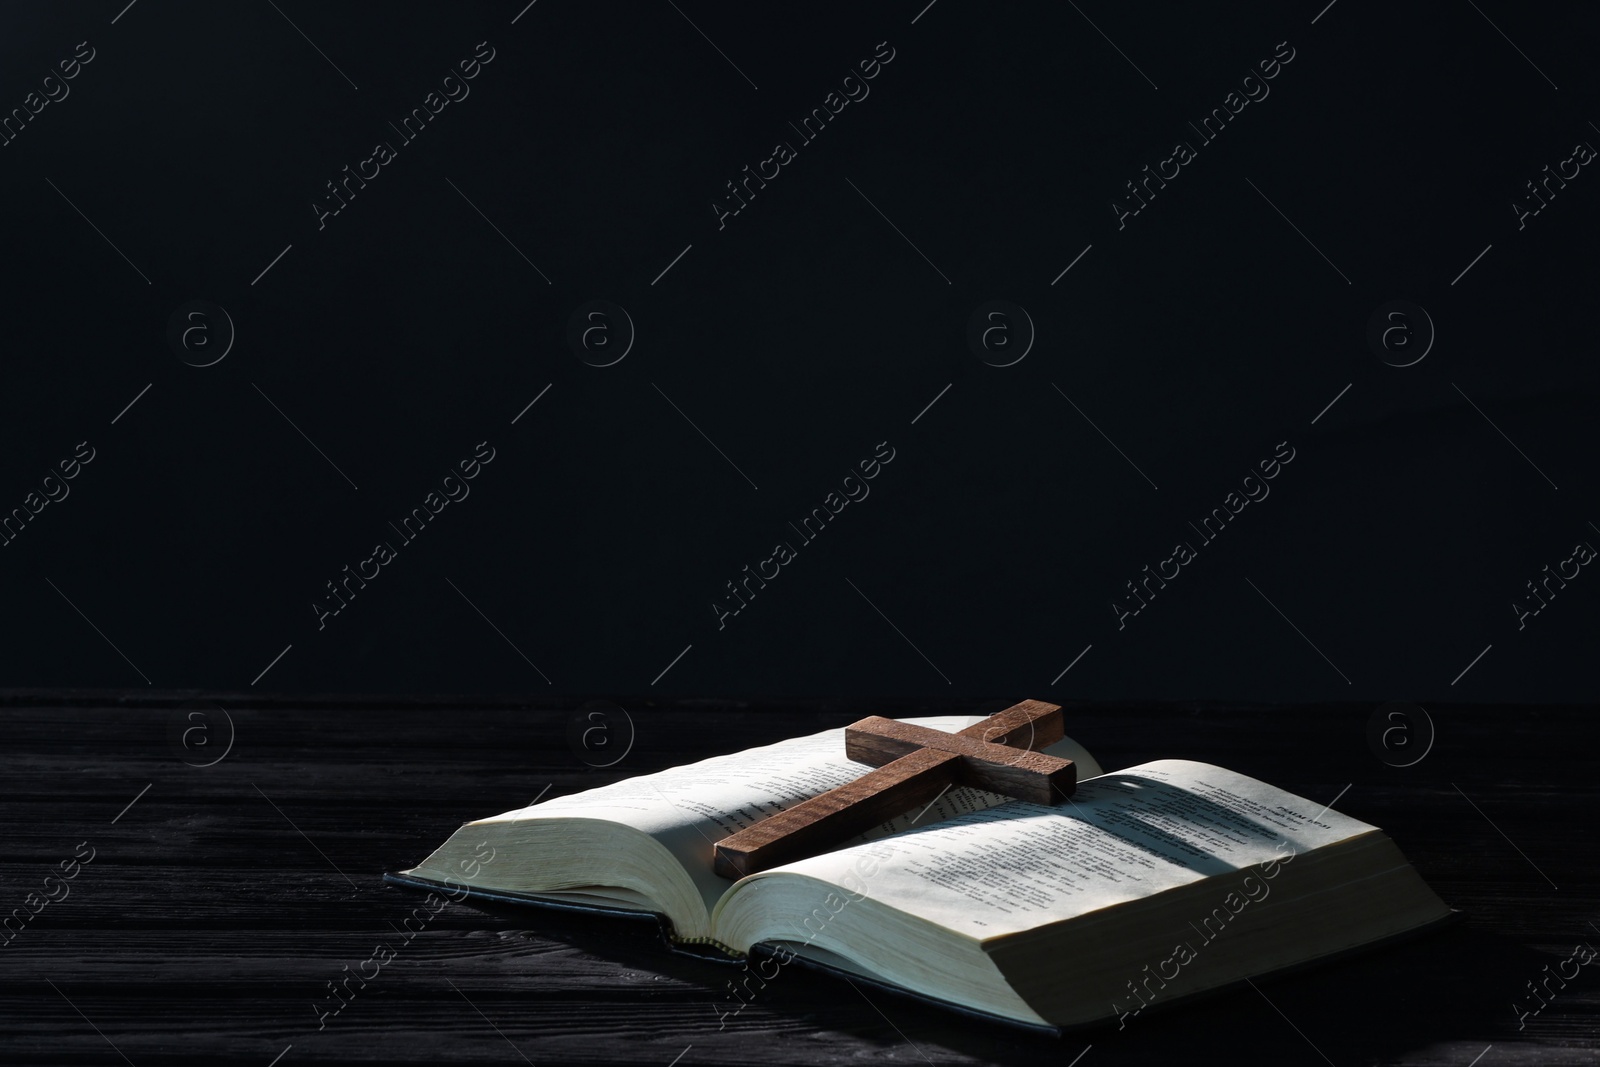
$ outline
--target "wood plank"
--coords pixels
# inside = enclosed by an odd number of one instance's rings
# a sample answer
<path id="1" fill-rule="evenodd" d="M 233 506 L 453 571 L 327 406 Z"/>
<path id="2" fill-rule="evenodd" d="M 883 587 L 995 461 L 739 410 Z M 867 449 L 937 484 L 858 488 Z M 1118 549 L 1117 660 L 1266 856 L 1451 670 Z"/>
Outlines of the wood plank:
<path id="1" fill-rule="evenodd" d="M 627 760 L 605 771 L 587 770 L 565 746 L 564 722 L 583 700 L 317 696 L 304 701 L 245 693 L 215 694 L 236 718 L 237 746 L 212 769 L 187 768 L 166 751 L 166 719 L 184 702 L 208 693 L 0 692 L 1 915 L 87 836 L 99 850 L 64 902 L 47 907 L 9 947 L 0 980 L 0 1057 L 26 1065 L 124 1064 L 111 1042 L 138 1065 L 266 1064 L 293 1043 L 278 1067 L 305 1064 L 574 1063 L 787 1065 L 1068 1063 L 1092 1044 L 1077 1067 L 1147 1064 L 1323 1063 L 1307 1039 L 1333 1062 L 1462 1067 L 1484 1053 L 1478 1067 L 1592 1065 L 1600 1051 L 1600 988 L 1587 969 L 1521 1030 L 1508 1004 L 1583 938 L 1600 945 L 1597 866 L 1579 831 L 1600 817 L 1600 781 L 1592 772 L 1597 708 L 1428 704 L 1440 737 L 1431 755 L 1413 768 L 1387 768 L 1368 752 L 1362 731 L 1373 704 L 1246 707 L 1211 702 L 1064 704 L 1068 730 L 1110 768 L 1173 755 L 1224 764 L 1383 827 L 1442 896 L 1469 917 L 1460 927 L 1375 954 L 1273 981 L 1243 992 L 1054 1042 L 984 1026 L 923 1005 L 786 967 L 739 1012 L 726 986 L 736 969 L 665 953 L 649 929 L 605 919 L 533 912 L 513 918 L 452 904 L 322 1031 L 313 1007 L 343 966 L 355 967 L 417 899 L 376 882 L 381 871 L 413 863 L 463 821 L 523 805 L 549 783 L 553 795 L 864 718 L 963 711 L 971 701 L 617 700 L 634 714 L 638 738 Z M 110 820 L 149 782 L 154 787 L 114 825 Z M 254 782 L 307 837 L 256 794 Z M 317 850 L 356 880 L 353 889 Z"/>

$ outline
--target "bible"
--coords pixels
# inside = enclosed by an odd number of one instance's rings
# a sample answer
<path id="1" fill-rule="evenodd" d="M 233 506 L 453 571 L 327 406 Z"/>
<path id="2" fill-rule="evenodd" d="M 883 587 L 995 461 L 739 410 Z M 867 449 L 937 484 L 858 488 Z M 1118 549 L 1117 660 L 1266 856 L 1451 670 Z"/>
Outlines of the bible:
<path id="1" fill-rule="evenodd" d="M 1038 750 L 1076 765 L 1077 790 L 1048 806 L 953 783 L 922 809 L 889 820 L 825 852 L 733 879 L 717 874 L 715 844 L 773 815 L 864 776 L 871 768 L 847 759 L 842 728 L 631 778 L 465 824 L 420 864 L 387 880 L 491 900 L 657 916 L 670 943 L 681 950 L 761 964 L 761 975 L 789 960 L 1014 1025 L 1051 1031 L 1108 1021 L 1126 1023 L 1143 1010 L 1369 945 L 1443 921 L 1453 915 L 1380 829 L 1221 766 L 1168 758 L 1105 774 L 1084 747 L 1067 737 Z M 899 720 L 953 734 L 980 722 L 977 715 Z"/>

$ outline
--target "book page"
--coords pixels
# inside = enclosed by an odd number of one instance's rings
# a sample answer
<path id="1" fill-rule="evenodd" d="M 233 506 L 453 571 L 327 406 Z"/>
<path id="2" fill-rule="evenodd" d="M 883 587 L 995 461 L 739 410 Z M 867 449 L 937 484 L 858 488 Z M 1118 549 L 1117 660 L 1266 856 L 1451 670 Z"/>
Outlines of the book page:
<path id="1" fill-rule="evenodd" d="M 873 768 L 845 757 L 844 727 L 633 778 L 498 815 L 481 822 L 577 817 L 607 820 L 631 826 L 655 837 L 683 864 L 703 896 L 708 912 L 732 883 L 713 873 L 713 843 L 792 805 L 857 778 Z M 924 824 L 1006 802 L 1005 798 L 979 790 L 952 787 L 920 819 Z M 1042 750 L 1077 762 L 1080 777 L 1099 773 L 1099 767 L 1082 747 L 1068 739 Z M 980 720 L 981 716 L 939 716 L 901 720 L 953 733 Z M 863 839 L 900 830 L 918 816 L 913 812 L 881 827 Z"/>
<path id="2" fill-rule="evenodd" d="M 1248 777 L 1207 764 L 1164 759 L 1081 783 L 1072 799 L 1054 808 L 1014 801 L 960 815 L 951 821 L 775 868 L 754 878 L 806 874 L 979 939 L 1029 929 L 1256 864 L 1293 861 L 1293 856 L 1376 828 Z"/>

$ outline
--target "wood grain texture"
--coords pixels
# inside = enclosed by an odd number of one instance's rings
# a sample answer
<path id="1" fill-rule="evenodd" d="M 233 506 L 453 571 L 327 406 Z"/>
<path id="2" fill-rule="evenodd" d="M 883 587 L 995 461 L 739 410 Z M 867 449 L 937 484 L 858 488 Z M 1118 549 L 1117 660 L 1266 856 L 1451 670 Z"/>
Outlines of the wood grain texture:
<path id="1" fill-rule="evenodd" d="M 1070 797 L 1076 787 L 1073 761 L 1021 748 L 1019 743 L 1038 739 L 1018 732 L 1019 748 L 1006 743 L 988 743 L 971 736 L 948 733 L 881 717 L 870 717 L 845 728 L 845 750 L 850 759 L 873 766 L 885 766 L 909 753 L 929 749 L 957 756 L 959 761 L 951 765 L 955 782 L 1038 804 L 1054 805 Z"/>
<path id="2" fill-rule="evenodd" d="M 786 967 L 739 1012 L 727 986 L 738 970 L 666 953 L 647 925 L 533 911 L 507 916 L 452 904 L 403 945 L 397 929 L 420 898 L 382 885 L 381 872 L 414 864 L 464 821 L 638 774 L 879 715 L 900 717 L 966 710 L 958 701 L 616 700 L 633 715 L 638 736 L 626 760 L 602 772 L 586 767 L 565 744 L 566 721 L 587 700 L 285 697 L 144 691 L 121 694 L 34 691 L 0 696 L 0 915 L 10 912 L 83 840 L 97 849 L 63 901 L 48 905 L 0 951 L 0 1059 L 7 1064 L 266 1065 L 292 1044 L 277 1067 L 305 1064 L 672 1064 L 926 1064 L 1067 1064 L 1092 1044 L 1076 1067 L 1155 1063 L 1466 1066 L 1492 1045 L 1477 1067 L 1563 1067 L 1600 1062 L 1600 977 L 1587 968 L 1521 1029 L 1509 1004 L 1584 938 L 1600 946 L 1597 865 L 1587 829 L 1600 818 L 1600 782 L 1594 773 L 1597 709 L 1428 704 L 1440 734 L 1428 758 L 1408 769 L 1384 766 L 1366 747 L 1370 704 L 1246 707 L 1198 703 L 1065 706 L 1070 730 L 1109 769 L 1172 755 L 1224 764 L 1383 827 L 1441 896 L 1467 916 L 1455 929 L 1171 1011 L 1053 1041 L 980 1025 L 930 1007 Z M 167 736 L 180 705 L 201 698 L 228 710 L 237 735 L 230 756 L 208 769 L 185 766 Z M 328 983 L 368 959 L 379 942 L 396 946 L 395 959 L 319 1031 Z"/>
<path id="3" fill-rule="evenodd" d="M 988 716 L 984 720 L 958 732 L 957 736 L 977 739 L 984 742 L 1031 750 L 1041 749 L 1062 739 L 1066 735 L 1064 718 L 1061 705 L 1028 699 Z"/>
<path id="4" fill-rule="evenodd" d="M 956 780 L 961 755 L 929 749 L 918 749 L 866 772 L 862 777 L 783 810 L 716 843 L 714 867 L 721 877 L 736 879 L 826 851 L 920 805 L 931 803 Z"/>

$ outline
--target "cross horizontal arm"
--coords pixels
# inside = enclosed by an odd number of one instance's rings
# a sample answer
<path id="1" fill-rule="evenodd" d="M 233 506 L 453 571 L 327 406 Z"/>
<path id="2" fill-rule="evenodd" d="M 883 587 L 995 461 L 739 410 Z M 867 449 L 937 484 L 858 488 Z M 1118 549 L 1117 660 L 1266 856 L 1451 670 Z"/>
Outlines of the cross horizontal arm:
<path id="1" fill-rule="evenodd" d="M 987 742 L 1019 748 L 1040 749 L 1063 739 L 1065 726 L 1061 706 L 1035 700 L 1025 700 L 1009 707 L 965 729 L 958 731 L 957 736 L 975 738 Z"/>
<path id="2" fill-rule="evenodd" d="M 955 778 L 961 783 L 1038 804 L 1053 805 L 1075 792 L 1076 772 L 1072 761 L 1033 751 L 996 744 L 873 715 L 846 728 L 846 755 L 852 760 L 880 767 L 921 750 L 935 750 L 961 757 Z"/>

